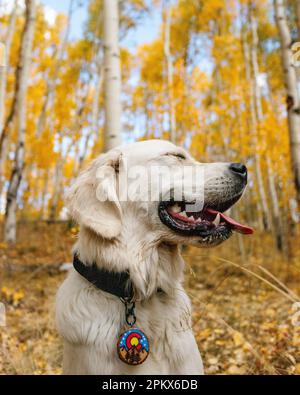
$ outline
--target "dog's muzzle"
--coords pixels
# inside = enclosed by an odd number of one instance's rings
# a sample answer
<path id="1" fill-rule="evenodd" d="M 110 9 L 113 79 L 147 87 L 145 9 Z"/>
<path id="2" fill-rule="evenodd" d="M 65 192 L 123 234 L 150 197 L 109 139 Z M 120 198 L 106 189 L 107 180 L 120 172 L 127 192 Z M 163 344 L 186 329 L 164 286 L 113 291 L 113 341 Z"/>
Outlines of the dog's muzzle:
<path id="1" fill-rule="evenodd" d="M 209 190 L 209 196 L 205 198 L 204 205 L 199 211 L 192 211 L 195 202 L 183 200 L 179 201 L 172 200 L 159 202 L 158 212 L 161 222 L 173 231 L 183 236 L 199 237 L 201 241 L 207 244 L 217 244 L 222 241 L 228 239 L 234 230 L 235 231 L 244 234 L 253 234 L 253 229 L 236 221 L 223 212 L 227 210 L 239 200 L 242 195 L 247 182 L 247 169 L 243 164 L 231 163 L 229 168 L 236 178 L 236 182 L 234 182 L 229 194 L 223 194 L 223 199 L 220 199 L 221 193 L 214 194 Z M 217 199 L 215 195 L 219 195 Z"/>

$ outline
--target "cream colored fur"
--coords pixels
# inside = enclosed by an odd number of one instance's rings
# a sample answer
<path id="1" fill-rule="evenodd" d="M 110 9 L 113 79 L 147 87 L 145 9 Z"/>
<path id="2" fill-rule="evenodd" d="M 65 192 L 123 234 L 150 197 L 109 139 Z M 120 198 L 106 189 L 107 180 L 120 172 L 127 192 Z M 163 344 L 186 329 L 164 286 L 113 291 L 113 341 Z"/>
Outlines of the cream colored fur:
<path id="1" fill-rule="evenodd" d="M 65 374 L 203 374 L 202 360 L 192 330 L 190 301 L 182 286 L 184 264 L 179 248 L 180 243 L 199 243 L 199 238 L 179 236 L 162 224 L 158 217 L 157 202 L 144 203 L 132 201 L 119 201 L 120 191 L 117 186 L 120 178 L 122 186 L 122 165 L 125 158 L 129 167 L 138 165 L 147 166 L 155 164 L 165 165 L 171 167 L 181 161 L 168 153 L 183 153 L 187 158 L 183 161 L 193 166 L 205 166 L 207 178 L 206 185 L 206 193 L 218 197 L 230 192 L 232 182 L 224 164 L 203 165 L 196 161 L 184 150 L 166 141 L 152 140 L 119 147 L 99 157 L 79 176 L 68 192 L 67 205 L 71 214 L 81 225 L 79 237 L 74 249 L 79 255 L 81 260 L 87 264 L 94 262 L 100 267 L 115 271 L 129 270 L 135 288 L 137 300 L 136 306 L 137 326 L 149 336 L 150 355 L 142 365 L 130 366 L 119 360 L 116 346 L 120 333 L 126 329 L 124 318 L 124 306 L 118 298 L 97 289 L 73 270 L 59 289 L 56 306 L 58 329 L 64 341 L 64 353 L 63 370 Z M 164 294 L 156 293 L 157 288 L 163 288 Z M 104 195 L 109 196 L 109 201 L 101 201 Z"/>

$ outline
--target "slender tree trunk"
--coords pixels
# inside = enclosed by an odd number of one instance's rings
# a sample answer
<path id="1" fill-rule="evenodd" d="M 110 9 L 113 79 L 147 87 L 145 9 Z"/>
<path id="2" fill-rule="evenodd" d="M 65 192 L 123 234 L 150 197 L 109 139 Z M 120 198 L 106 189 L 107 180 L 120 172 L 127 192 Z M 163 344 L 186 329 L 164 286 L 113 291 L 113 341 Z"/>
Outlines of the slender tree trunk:
<path id="1" fill-rule="evenodd" d="M 276 23 L 279 32 L 281 48 L 281 56 L 284 74 L 284 77 L 286 89 L 286 98 L 288 123 L 290 142 L 290 146 L 292 162 L 298 205 L 300 205 L 300 105 L 299 96 L 297 88 L 297 78 L 295 68 L 292 62 L 291 43 L 292 45 L 291 35 L 289 29 L 283 0 L 274 0 L 275 14 Z"/>
<path id="2" fill-rule="evenodd" d="M 73 133 L 73 137 L 71 141 L 64 151 L 63 136 L 64 135 L 60 135 L 60 148 L 58 154 L 59 154 L 56 163 L 53 181 L 53 191 L 49 209 L 49 221 L 55 221 L 58 214 L 58 204 L 62 194 L 63 190 L 63 173 L 65 161 L 65 158 L 68 158 L 71 151 L 75 146 L 75 159 L 79 157 L 79 144 L 75 143 L 81 140 L 77 138 L 79 137 L 82 129 L 84 120 L 83 121 L 84 111 L 89 96 L 90 80 L 85 83 L 80 83 L 78 88 L 78 92 L 80 92 L 77 103 L 77 107 L 76 112 L 74 118 L 74 124 L 71 128 Z M 74 174 L 76 167 L 74 161 Z"/>
<path id="3" fill-rule="evenodd" d="M 49 221 L 54 222 L 58 214 L 58 206 L 59 200 L 61 196 L 63 188 L 62 182 L 63 178 L 63 172 L 64 168 L 65 160 L 69 155 L 70 152 L 73 145 L 72 141 L 68 146 L 65 153 L 64 154 L 62 153 L 63 149 L 62 145 L 61 143 L 60 155 L 57 160 L 55 170 L 53 186 L 54 184 L 54 191 L 53 191 L 51 203 L 49 211 Z"/>
<path id="4" fill-rule="evenodd" d="M 300 0 L 295 0 L 296 3 L 295 6 L 296 21 L 298 36 L 298 41 L 300 41 Z"/>
<path id="5" fill-rule="evenodd" d="M 54 189 L 50 207 L 49 216 L 49 221 L 54 222 L 57 216 L 58 212 L 57 207 L 58 209 L 59 198 L 61 194 L 62 187 L 63 169 L 64 161 L 62 157 L 61 157 L 59 158 L 58 158 L 55 170 L 54 179 Z"/>
<path id="6" fill-rule="evenodd" d="M 6 89 L 7 73 L 7 69 L 9 62 L 10 52 L 12 40 L 16 22 L 17 12 L 17 3 L 16 1 L 11 14 L 4 43 L 2 45 L 3 50 L 2 55 L 2 60 L 0 68 L 0 134 L 2 134 L 5 111 L 5 97 Z"/>
<path id="7" fill-rule="evenodd" d="M 2 61 L 0 67 L 0 137 L 1 144 L 0 147 L 0 196 L 2 191 L 3 180 L 2 178 L 3 174 L 7 148 L 7 141 L 6 136 L 3 136 L 5 109 L 6 83 L 7 85 L 7 68 L 9 63 L 10 51 L 16 22 L 17 14 L 17 1 L 16 1 L 10 17 L 9 23 L 4 43 L 1 45 L 3 50 L 2 57 Z"/>
<path id="8" fill-rule="evenodd" d="M 95 136 L 98 135 L 98 127 L 99 113 L 100 105 L 99 107 L 100 95 L 101 91 L 103 87 L 103 71 L 102 60 L 101 58 L 98 62 L 97 67 L 97 79 L 96 83 L 95 90 L 92 107 L 92 115 L 91 128 Z"/>
<path id="9" fill-rule="evenodd" d="M 272 206 L 272 211 L 273 223 L 274 233 L 276 240 L 276 244 L 277 248 L 281 251 L 286 251 L 286 247 L 284 242 L 283 225 L 281 219 L 280 209 L 278 199 L 275 181 L 274 173 L 272 169 L 272 164 L 270 159 L 268 155 L 266 157 L 266 161 L 268 178 L 270 194 Z"/>
<path id="10" fill-rule="evenodd" d="M 272 212 L 273 232 L 275 236 L 276 241 L 276 245 L 279 250 L 283 250 L 284 237 L 282 232 L 283 230 L 282 226 L 279 206 L 277 193 L 275 183 L 275 178 L 270 157 L 269 158 L 270 152 L 265 155 L 269 188 L 271 201 Z M 257 20 L 253 13 L 253 9 L 250 12 L 250 22 L 252 37 L 252 56 L 251 56 L 253 72 L 253 82 L 254 86 L 255 98 L 256 117 L 258 121 L 258 126 L 260 127 L 264 117 L 262 105 L 261 89 L 258 83 L 259 71 L 259 67 L 257 53 L 258 44 L 257 25 Z"/>
<path id="11" fill-rule="evenodd" d="M 31 58 L 36 14 L 36 7 L 35 0 L 26 0 L 25 24 L 21 39 L 17 77 L 18 79 L 18 90 L 16 93 L 17 102 L 16 113 L 18 118 L 17 129 L 17 139 L 15 157 L 9 185 L 7 195 L 5 218 L 5 226 L 4 233 L 6 242 L 12 243 L 16 243 L 16 222 L 17 196 L 23 173 L 24 166 L 25 146 L 26 122 L 26 99 L 28 80 L 31 62 Z"/>
<path id="12" fill-rule="evenodd" d="M 278 194 L 276 186 L 276 178 L 273 169 L 273 163 L 269 156 L 267 156 L 267 168 L 268 172 L 269 186 L 271 198 L 273 217 L 273 222 L 275 230 L 276 241 L 278 249 L 283 251 L 286 258 L 289 256 L 289 251 L 288 234 L 286 231 L 289 220 L 289 216 L 282 214 L 283 209 L 280 209 Z M 276 103 L 274 102 L 269 76 L 267 72 L 267 80 L 269 96 L 269 100 L 273 113 L 278 121 L 277 113 L 279 113 Z M 289 227 L 293 229 L 293 226 Z"/>
<path id="13" fill-rule="evenodd" d="M 261 160 L 260 156 L 257 152 L 255 155 L 255 163 L 256 179 L 258 187 L 258 190 L 260 198 L 261 208 L 263 216 L 263 226 L 264 230 L 270 230 L 270 217 L 266 194 L 265 189 L 261 167 Z"/>
<path id="14" fill-rule="evenodd" d="M 41 206 L 40 210 L 39 219 L 44 220 L 47 216 L 47 212 L 46 208 L 48 189 L 49 179 L 49 175 L 47 171 L 44 171 L 45 175 L 44 176 L 44 186 L 42 191 L 41 202 Z"/>
<path id="15" fill-rule="evenodd" d="M 171 26 L 172 13 L 172 9 L 171 5 L 167 0 L 165 10 L 164 37 L 164 53 L 166 62 L 167 84 L 168 105 L 169 119 L 169 133 L 171 142 L 176 143 L 177 139 L 176 132 L 176 112 L 174 103 L 173 80 L 173 73 L 174 75 L 173 67 L 173 63 L 170 46 Z"/>
<path id="16" fill-rule="evenodd" d="M 70 0 L 68 14 L 67 25 L 62 42 L 60 46 L 57 51 L 57 55 L 54 68 L 53 77 L 48 79 L 47 81 L 45 97 L 43 105 L 37 123 L 36 133 L 36 137 L 39 138 L 45 128 L 46 124 L 46 117 L 48 109 L 52 106 L 53 102 L 57 79 L 65 52 L 68 41 L 70 31 L 74 0 Z"/>
<path id="17" fill-rule="evenodd" d="M 6 52 L 6 48 L 5 44 L 1 43 L 0 44 L 0 127 L 2 132 L 4 114 L 4 110 L 5 106 L 4 107 L 5 100 L 5 96 L 6 76 L 6 69 L 7 65 Z"/>
<path id="18" fill-rule="evenodd" d="M 75 158 L 78 158 L 78 162 L 77 165 L 74 161 L 73 174 L 73 176 L 77 174 L 80 168 L 80 165 L 82 161 L 80 153 L 80 149 L 82 145 L 82 141 L 80 138 L 81 132 L 83 128 L 84 120 L 84 111 L 86 107 L 88 97 L 89 97 L 90 86 L 90 82 L 92 74 L 93 73 L 90 73 L 90 77 L 88 82 L 80 89 L 78 89 L 84 92 L 86 92 L 81 95 L 81 102 L 78 103 L 78 105 L 75 120 L 76 118 L 76 123 L 73 128 L 74 132 L 74 136 L 78 136 L 78 138 L 76 142 L 74 139 L 75 149 L 74 147 L 75 154 Z M 91 130 L 87 133 L 87 137 L 91 134 Z M 84 145 L 84 151 L 85 149 L 86 142 Z"/>
<path id="19" fill-rule="evenodd" d="M 291 218 L 294 224 L 297 224 L 300 220 L 300 215 L 296 201 L 294 199 L 290 198 L 289 201 L 289 206 Z"/>
<path id="20" fill-rule="evenodd" d="M 242 261 L 245 264 L 247 261 L 247 256 L 244 243 L 244 239 L 242 235 L 239 233 L 238 232 L 236 236 L 238 241 L 238 246 Z M 240 221 L 240 214 L 239 210 L 237 206 L 232 206 L 232 214 L 234 218 L 236 218 L 237 221 Z"/>
<path id="21" fill-rule="evenodd" d="M 251 53 L 251 61 L 253 76 L 252 80 L 255 103 L 256 117 L 258 122 L 261 123 L 263 120 L 263 112 L 261 102 L 261 89 L 258 83 L 259 73 L 259 69 L 257 53 L 258 46 L 259 42 L 258 43 L 257 26 L 257 22 L 256 18 L 253 14 L 253 10 L 250 10 L 250 25 L 252 38 Z"/>
<path id="22" fill-rule="evenodd" d="M 17 66 L 15 82 L 14 95 L 12 102 L 11 108 L 6 120 L 3 126 L 2 131 L 0 138 L 0 158 L 3 157 L 3 152 L 9 131 L 14 119 L 18 104 L 18 93 L 20 90 L 19 84 L 20 82 L 20 75 L 22 68 L 19 60 L 19 65 Z M 21 51 L 21 47 L 19 53 L 19 55 Z"/>
<path id="23" fill-rule="evenodd" d="M 243 33 L 242 38 L 244 51 L 245 65 L 246 79 L 249 83 L 249 88 L 248 97 L 250 117 L 250 130 L 252 130 L 253 140 L 253 148 L 255 151 L 254 157 L 255 167 L 255 172 L 258 190 L 259 195 L 260 199 L 260 204 L 262 212 L 264 230 L 270 230 L 270 216 L 269 211 L 263 178 L 261 167 L 261 162 L 260 155 L 257 149 L 258 144 L 257 131 L 257 121 L 255 109 L 254 92 L 254 86 L 251 73 L 250 64 L 250 51 L 249 46 L 247 41 L 247 37 Z M 253 55 L 252 52 L 251 55 L 251 59 Z"/>
<path id="24" fill-rule="evenodd" d="M 49 220 L 54 221 L 59 213 L 57 209 L 58 207 L 59 200 L 61 196 L 63 187 L 62 185 L 64 164 L 65 164 L 65 158 L 68 158 L 71 150 L 74 146 L 76 140 L 76 136 L 78 136 L 82 127 L 83 121 L 82 117 L 88 96 L 89 82 L 86 85 L 86 90 L 82 97 L 78 99 L 77 110 L 74 118 L 75 122 L 73 128 L 73 137 L 72 141 L 68 145 L 65 153 L 64 151 L 63 140 L 63 136 L 61 136 L 61 141 L 60 145 L 59 154 L 56 164 L 53 183 L 54 187 L 49 213 Z M 76 152 L 76 144 L 75 147 L 75 158 L 80 155 Z M 79 86 L 79 92 L 83 87 L 84 86 Z M 78 149 L 80 147 L 77 145 Z"/>
<path id="25" fill-rule="evenodd" d="M 79 158 L 78 171 L 80 171 L 88 152 L 90 141 L 95 138 L 95 139 L 99 139 L 104 136 L 100 136 L 99 131 L 99 127 L 98 123 L 99 119 L 100 101 L 100 95 L 103 88 L 104 73 L 103 58 L 103 43 L 100 41 L 96 42 L 96 40 L 93 44 L 93 54 L 95 52 L 95 66 L 96 78 L 95 89 L 92 104 L 92 112 L 91 127 L 85 138 L 83 151 Z M 95 30 L 95 36 L 99 36 L 99 30 L 103 21 L 103 16 L 100 12 Z M 91 70 L 90 74 L 92 75 L 93 71 Z"/>
<path id="26" fill-rule="evenodd" d="M 6 52 L 6 47 L 4 44 L 0 43 L 0 134 L 1 134 L 3 127 L 3 122 L 5 110 L 5 97 L 6 77 L 6 69 L 7 65 Z M 4 181 L 3 173 L 4 171 L 5 157 L 5 153 L 6 149 L 2 151 L 2 153 L 0 157 L 0 198 L 2 193 L 2 188 Z"/>
<path id="27" fill-rule="evenodd" d="M 104 102 L 105 114 L 104 137 L 104 147 L 105 151 L 110 150 L 121 143 L 121 71 L 120 64 L 119 41 L 119 0 L 103 0 L 104 12 Z"/>
<path id="28" fill-rule="evenodd" d="M 100 107 L 99 106 L 99 102 L 101 90 L 103 86 L 103 68 L 100 60 L 97 69 L 98 70 L 94 96 L 92 106 L 92 113 L 91 128 L 86 137 L 82 154 L 79 159 L 79 170 L 81 170 L 83 164 L 88 152 L 89 144 L 92 138 L 97 136 L 98 134 L 98 129 L 99 111 Z"/>

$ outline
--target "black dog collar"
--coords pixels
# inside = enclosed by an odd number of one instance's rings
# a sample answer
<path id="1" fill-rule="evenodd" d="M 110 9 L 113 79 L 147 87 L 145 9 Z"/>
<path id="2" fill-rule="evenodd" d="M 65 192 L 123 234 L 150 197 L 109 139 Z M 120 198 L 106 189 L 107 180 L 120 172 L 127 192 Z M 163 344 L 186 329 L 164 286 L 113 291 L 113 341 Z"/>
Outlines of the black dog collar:
<path id="1" fill-rule="evenodd" d="M 126 301 L 132 301 L 134 296 L 133 285 L 130 279 L 130 275 L 128 271 L 118 272 L 111 272 L 107 270 L 99 268 L 95 263 L 88 266 L 83 263 L 79 258 L 77 254 L 75 254 L 73 260 L 73 265 L 76 271 L 82 276 L 96 287 L 101 290 L 107 292 L 120 298 Z"/>
<path id="2" fill-rule="evenodd" d="M 125 308 L 125 320 L 131 329 L 128 329 L 120 335 L 117 346 L 119 357 L 122 361 L 130 365 L 135 365 L 143 363 L 146 359 L 149 353 L 149 341 L 147 336 L 141 329 L 133 327 L 136 322 L 135 305 L 133 285 L 128 271 L 118 272 L 112 272 L 97 267 L 95 262 L 87 266 L 81 261 L 76 253 L 75 254 L 73 260 L 73 265 L 76 271 L 87 280 L 96 287 L 101 290 L 116 296 L 121 300 Z M 138 340 L 138 344 L 130 344 L 128 351 L 124 345 L 133 337 Z M 156 291 L 164 293 L 159 287 Z"/>

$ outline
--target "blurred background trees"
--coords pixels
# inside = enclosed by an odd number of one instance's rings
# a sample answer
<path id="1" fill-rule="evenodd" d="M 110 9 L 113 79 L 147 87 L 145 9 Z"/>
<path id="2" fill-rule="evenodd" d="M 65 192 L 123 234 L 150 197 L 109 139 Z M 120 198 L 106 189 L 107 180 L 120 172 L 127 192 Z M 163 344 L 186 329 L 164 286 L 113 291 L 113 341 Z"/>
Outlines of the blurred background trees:
<path id="1" fill-rule="evenodd" d="M 299 122 L 300 43 L 300 0 L 0 0 L 0 301 L 6 304 L 8 325 L 0 334 L 0 373 L 61 373 L 61 345 L 53 324 L 52 301 L 72 257 L 71 249 L 79 229 L 68 219 L 63 202 L 64 192 L 77 174 L 90 160 L 115 144 L 151 138 L 169 139 L 187 149 L 200 161 L 242 161 L 249 167 L 249 184 L 243 199 L 233 208 L 232 217 L 256 227 L 255 235 L 246 238 L 238 234 L 216 249 L 199 250 L 191 247 L 182 251 L 188 267 L 185 278 L 186 286 L 193 305 L 193 327 L 198 345 L 202 351 L 207 373 L 252 374 L 300 374 L 300 329 L 291 321 L 295 313 L 293 302 L 299 301 L 300 252 L 299 247 L 299 174 L 300 136 Z"/>
<path id="2" fill-rule="evenodd" d="M 18 220 L 45 220 L 54 221 L 64 218 L 63 195 L 66 188 L 86 162 L 117 143 L 152 138 L 169 139 L 187 148 L 200 161 L 243 161 L 250 169 L 249 189 L 243 201 L 236 207 L 234 215 L 251 224 L 259 231 L 270 232 L 273 236 L 274 245 L 288 257 L 291 236 L 296 233 L 299 219 L 300 189 L 300 153 L 299 88 L 300 70 L 293 62 L 292 44 L 299 39 L 299 0 L 259 0 L 214 0 L 210 1 L 190 0 L 94 0 L 86 1 L 70 0 L 68 15 L 57 14 L 54 23 L 49 23 L 43 2 L 10 0 L 10 7 L 2 7 L 0 19 L 0 41 L 5 44 L 0 79 L 0 179 L 1 212 L 5 223 L 5 240 L 13 244 L 16 239 L 15 214 Z M 160 14 L 160 27 L 155 38 L 133 49 L 125 45 L 123 38 L 155 14 Z M 82 36 L 72 40 L 69 34 L 74 11 L 86 6 L 88 15 Z M 240 254 L 247 253 L 240 238 Z"/>

